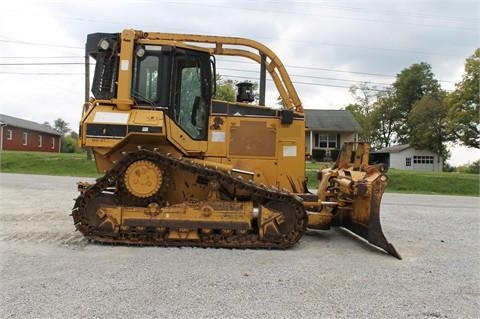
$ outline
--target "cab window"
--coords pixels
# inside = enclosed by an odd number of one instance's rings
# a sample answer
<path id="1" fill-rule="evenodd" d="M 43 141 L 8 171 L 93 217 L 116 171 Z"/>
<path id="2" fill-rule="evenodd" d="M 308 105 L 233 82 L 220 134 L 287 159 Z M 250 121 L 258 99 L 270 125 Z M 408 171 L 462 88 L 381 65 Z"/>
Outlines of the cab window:
<path id="1" fill-rule="evenodd" d="M 159 56 L 148 56 L 138 62 L 138 68 L 138 75 L 136 79 L 133 94 L 135 97 L 149 101 L 155 102 L 158 98 L 157 92 L 159 61 Z"/>
<path id="2" fill-rule="evenodd" d="M 183 56 L 177 57 L 176 70 L 176 76 L 177 80 L 176 87 L 176 93 L 174 118 L 178 125 L 193 139 L 205 139 L 207 134 L 207 111 L 208 106 L 203 92 L 207 91 L 202 87 L 203 83 L 202 78 L 203 78 L 201 58 L 196 56 Z"/>
<path id="3" fill-rule="evenodd" d="M 167 107 L 170 95 L 169 92 L 169 75 L 170 69 L 169 65 L 171 60 L 170 52 L 162 46 L 153 45 L 141 46 L 136 46 L 134 61 L 134 70 L 131 94 L 136 103 L 140 104 L 163 107 Z"/>

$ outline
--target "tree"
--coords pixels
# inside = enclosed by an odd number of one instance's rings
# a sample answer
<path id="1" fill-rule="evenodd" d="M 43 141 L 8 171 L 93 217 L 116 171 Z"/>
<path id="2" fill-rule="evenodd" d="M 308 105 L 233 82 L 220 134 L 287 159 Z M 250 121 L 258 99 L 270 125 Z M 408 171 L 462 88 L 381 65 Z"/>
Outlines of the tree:
<path id="1" fill-rule="evenodd" d="M 398 108 L 397 108 L 394 94 L 392 89 L 388 89 L 388 90 L 381 92 L 377 95 L 377 101 L 375 102 L 372 116 L 373 130 L 373 146 L 376 148 L 381 148 L 390 147 L 394 138 L 395 128 L 395 123 L 397 123 L 400 117 Z"/>
<path id="2" fill-rule="evenodd" d="M 375 101 L 377 89 L 374 87 L 370 87 L 367 82 L 364 82 L 359 85 L 355 85 L 351 86 L 349 90 L 356 102 L 356 103 L 347 105 L 345 109 L 351 112 L 353 116 L 362 128 L 362 131 L 359 132 L 359 140 L 367 142 L 372 143 L 374 138 L 373 104 L 374 99 Z"/>
<path id="3" fill-rule="evenodd" d="M 411 129 L 409 141 L 411 146 L 421 149 L 428 149 L 445 159 L 449 157 L 448 151 L 445 145 L 446 142 L 450 141 L 452 137 L 448 130 L 447 119 L 448 109 L 441 97 L 425 96 L 418 100 L 414 105 L 409 115 L 408 119 Z"/>
<path id="4" fill-rule="evenodd" d="M 399 140 L 403 143 L 408 143 L 411 128 L 407 120 L 410 112 L 412 109 L 414 104 L 424 96 L 428 95 L 434 97 L 438 97 L 441 91 L 439 82 L 435 78 L 430 65 L 424 62 L 421 62 L 410 66 L 410 67 L 403 70 L 397 75 L 396 80 L 393 84 L 394 92 L 396 101 L 395 105 L 398 109 L 399 118 L 395 128 Z"/>
<path id="5" fill-rule="evenodd" d="M 358 134 L 359 141 L 362 141 L 371 143 L 373 138 L 372 123 L 370 114 L 364 114 L 364 110 L 360 104 L 350 104 L 345 107 L 346 111 L 347 110 L 351 113 L 362 129 Z"/>
<path id="6" fill-rule="evenodd" d="M 463 144 L 471 147 L 480 148 L 480 100 L 479 89 L 480 81 L 480 48 L 477 48 L 473 55 L 466 59 L 465 65 L 465 69 L 462 81 L 456 84 L 456 89 L 447 96 L 446 103 L 449 107 L 448 120 L 450 129 Z"/>
<path id="7" fill-rule="evenodd" d="M 239 82 L 229 79 L 224 79 L 220 74 L 216 74 L 216 90 L 214 98 L 225 101 L 235 102 L 237 97 L 237 88 L 236 86 Z M 259 103 L 259 94 L 258 90 L 259 87 L 258 82 L 253 82 L 252 87 L 254 99 L 254 103 Z"/>
<path id="8" fill-rule="evenodd" d="M 361 111 L 364 115 L 369 114 L 373 107 L 373 102 L 376 98 L 378 90 L 375 86 L 370 86 L 368 82 L 363 82 L 358 85 L 352 85 L 349 89 L 349 91 L 355 100 L 357 104 L 361 105 Z"/>
<path id="9" fill-rule="evenodd" d="M 79 137 L 77 133 L 73 131 L 69 128 L 69 123 L 58 117 L 54 122 L 54 129 L 61 134 L 61 153 L 71 153 L 80 152 L 80 149 L 78 145 L 78 139 Z M 48 122 L 44 122 L 44 125 L 51 127 Z M 66 134 L 70 132 L 69 136 Z M 88 153 L 87 156 L 88 159 Z"/>
<path id="10" fill-rule="evenodd" d="M 235 83 L 233 80 L 229 79 L 223 79 L 221 75 L 217 73 L 216 80 L 216 89 L 215 96 L 214 98 L 225 101 L 229 101 L 234 102 L 236 99 L 236 88 Z"/>
<path id="11" fill-rule="evenodd" d="M 54 122 L 54 129 L 59 132 L 62 136 L 64 136 L 69 132 L 72 130 L 69 127 L 69 123 L 60 118 L 57 118 Z"/>
<path id="12" fill-rule="evenodd" d="M 458 171 L 462 173 L 476 174 L 480 174 L 480 160 L 477 160 L 472 163 L 468 163 L 459 167 L 458 166 Z"/>
<path id="13" fill-rule="evenodd" d="M 81 150 L 78 144 L 78 139 L 79 137 L 77 133 L 73 131 L 72 130 L 68 136 L 66 135 L 61 137 L 61 152 L 64 153 L 77 153 L 81 152 Z"/>

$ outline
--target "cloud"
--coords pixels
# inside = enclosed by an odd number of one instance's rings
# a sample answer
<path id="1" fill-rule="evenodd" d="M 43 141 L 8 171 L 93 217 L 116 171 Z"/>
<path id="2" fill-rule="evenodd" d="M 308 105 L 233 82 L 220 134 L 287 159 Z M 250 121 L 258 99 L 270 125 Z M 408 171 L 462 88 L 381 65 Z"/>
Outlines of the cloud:
<path id="1" fill-rule="evenodd" d="M 275 51 L 291 74 L 301 98 L 307 107 L 339 109 L 352 101 L 347 87 L 360 81 L 391 83 L 400 71 L 414 63 L 424 61 L 430 64 L 434 73 L 445 88 L 450 89 L 462 78 L 464 59 L 473 53 L 479 38 L 478 20 L 479 4 L 473 1 L 463 0 L 453 2 L 428 0 L 418 1 L 348 1 L 326 2 L 304 1 L 264 1 L 244 0 L 234 1 L 206 0 L 201 2 L 189 0 L 155 1 L 99 1 L 95 0 L 75 1 L 40 0 L 36 1 L 8 1 L 2 4 L 0 17 L 0 48 L 2 57 L 16 56 L 51 57 L 42 59 L 0 59 L 0 63 L 27 62 L 82 62 L 83 48 L 87 33 L 102 32 L 117 32 L 130 27 L 147 31 L 191 33 L 249 37 L 264 43 Z M 0 66 L 0 84 L 4 93 L 0 102 L 0 112 L 40 122 L 63 118 L 76 130 L 84 97 L 83 65 L 72 65 Z M 254 67 L 241 63 L 228 62 L 226 68 L 250 70 Z M 270 104 L 275 104 L 277 95 L 270 82 L 267 94 Z M 5 41 L 56 44 L 78 48 L 19 44 Z M 228 73 L 251 77 L 251 73 L 230 70 Z M 365 74 L 341 72 L 335 70 L 369 73 Z M 38 73 L 37 75 L 8 73 Z M 49 75 L 44 73 L 62 73 Z"/>
<path id="2" fill-rule="evenodd" d="M 1 43 L 2 57 L 21 57 L 16 59 L 2 59 L 1 62 L 23 64 L 27 65 L 3 65 L 0 71 L 0 83 L 3 92 L 0 107 L 1 112 L 10 115 L 16 116 L 38 122 L 51 121 L 59 117 L 63 118 L 76 127 L 78 122 L 78 111 L 82 103 L 83 94 L 81 90 L 83 79 L 81 72 L 83 67 L 68 65 L 48 65 L 53 62 L 72 61 L 55 59 L 50 57 L 69 56 L 81 56 L 84 50 L 52 46 L 32 45 L 22 43 L 43 43 L 74 47 L 79 45 L 78 41 L 67 33 L 57 19 L 48 18 L 52 13 L 49 9 L 32 2 L 26 7 L 20 16 L 17 12 L 18 7 L 6 8 L 6 12 L 12 10 L 9 15 L 3 16 L 0 23 L 1 39 L 21 43 L 5 42 Z M 74 73 L 78 75 L 57 75 L 57 74 Z M 30 63 L 41 63 L 45 65 L 28 65 Z M 32 56 L 37 58 L 33 59 L 25 59 Z"/>

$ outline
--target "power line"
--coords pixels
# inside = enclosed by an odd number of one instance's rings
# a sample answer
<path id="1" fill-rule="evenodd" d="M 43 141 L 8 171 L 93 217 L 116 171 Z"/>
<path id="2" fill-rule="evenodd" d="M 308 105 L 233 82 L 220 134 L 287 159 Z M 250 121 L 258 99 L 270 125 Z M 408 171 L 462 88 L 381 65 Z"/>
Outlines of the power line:
<path id="1" fill-rule="evenodd" d="M 417 51 L 409 50 L 374 47 L 361 46 L 336 43 L 327 43 L 287 39 L 263 37 L 256 37 L 260 39 L 272 40 L 277 41 L 277 40 L 290 42 L 301 43 L 310 45 L 314 44 L 316 45 L 338 47 L 348 47 L 366 50 L 402 52 L 410 54 L 432 55 L 443 56 L 455 56 L 457 55 L 440 53 L 438 51 L 432 52 Z M 105 23 L 120 25 L 124 26 L 126 22 L 116 22 L 112 21 L 98 20 L 74 17 L 49 15 L 50 17 L 54 17 L 64 19 L 84 21 L 88 22 Z M 36 43 L 20 41 L 4 40 L 0 40 L 0 41 L 6 42 L 35 45 Z M 196 5 L 199 3 L 192 3 L 171 1 L 164 3 L 171 4 Z M 39 45 L 70 48 L 81 49 L 82 47 L 42 44 L 38 44 Z M 142 28 L 149 26 L 148 25 L 128 24 L 133 27 Z M 238 7 L 242 10 L 261 11 L 261 10 Z M 231 9 L 230 7 L 214 5 L 202 5 L 205 6 L 214 6 Z M 236 33 L 235 35 L 223 34 L 226 36 L 238 36 Z M 10 12 L 21 14 L 19 12 L 8 10 Z M 345 19 L 349 19 L 351 18 L 340 17 Z M 306 16 L 311 14 L 302 14 Z M 285 13 L 293 13 L 291 12 L 282 12 Z M 383 21 L 387 23 L 391 21 Z M 158 26 L 150 26 L 155 28 Z M 476 31 L 476 28 L 471 29 Z"/>
<path id="2" fill-rule="evenodd" d="M 331 72 L 348 73 L 359 74 L 366 75 L 379 76 L 391 78 L 395 78 L 397 76 L 388 74 L 373 73 L 354 71 L 343 70 L 335 69 L 324 68 L 312 66 L 307 66 L 293 65 L 285 64 L 286 67 L 294 69 L 301 69 L 312 70 L 327 71 Z M 246 61 L 239 61 L 227 59 L 220 58 L 217 60 L 221 61 L 237 63 L 245 63 L 252 64 L 252 62 Z"/>
<path id="3" fill-rule="evenodd" d="M 450 28 L 476 31 L 476 28 L 466 28 L 457 26 L 453 27 L 450 25 L 441 25 L 425 24 L 408 22 L 396 21 L 391 19 L 387 20 L 372 19 L 358 18 L 331 15 L 319 14 L 308 12 L 309 13 L 303 12 L 289 11 L 273 10 L 269 9 L 268 12 L 273 13 L 293 15 L 310 16 L 314 16 L 333 19 L 355 20 L 360 21 L 379 23 L 380 22 L 394 24 L 402 24 L 409 25 L 430 27 L 439 28 Z M 168 1 L 167 4 L 178 5 L 193 5 L 198 6 L 198 2 L 188 2 Z M 249 7 L 245 7 L 237 6 L 236 9 L 247 11 L 264 12 L 264 10 L 257 9 Z M 220 5 L 202 4 L 202 7 L 222 8 L 226 8 L 231 9 L 231 7 L 227 6 Z"/>
<path id="4" fill-rule="evenodd" d="M 39 62 L 41 63 L 35 62 L 31 62 L 33 63 L 0 63 L 0 65 L 7 66 L 32 66 L 34 65 L 39 66 L 43 66 L 62 65 L 84 65 L 84 63 L 76 62 L 43 62 L 45 63 Z"/>
<path id="5" fill-rule="evenodd" d="M 84 75 L 84 73 L 80 73 L 52 72 L 6 72 L 0 71 L 0 74 L 13 75 L 36 75 L 43 76 L 76 75 Z M 306 85 L 320 86 L 340 88 L 350 88 L 350 86 L 346 86 L 330 84 L 318 83 L 311 83 L 299 81 L 291 81 L 295 84 Z M 241 76 L 235 75 L 222 74 L 222 76 L 229 78 L 234 78 L 254 80 L 256 79 L 252 77 Z M 377 89 L 373 88 L 370 90 L 382 92 L 386 90 Z M 274 80 L 268 79 L 266 81 L 272 81 Z"/>
<path id="6" fill-rule="evenodd" d="M 284 66 L 293 69 L 298 68 L 296 69 L 316 70 L 332 72 L 344 73 L 355 74 L 363 75 L 376 76 L 381 77 L 396 78 L 396 75 L 391 75 L 365 72 L 355 71 L 342 70 L 338 69 L 325 68 L 310 66 L 308 67 L 304 66 L 290 65 L 286 65 Z M 240 61 L 225 59 L 217 59 L 220 61 L 236 63 L 241 63 L 252 64 L 252 62 L 246 61 Z M 443 80 L 438 80 L 439 82 L 454 83 L 455 83 L 455 81 Z"/>
<path id="7" fill-rule="evenodd" d="M 55 58 L 62 59 L 73 59 L 80 58 L 84 59 L 86 57 L 84 56 L 0 56 L 0 59 L 57 59 Z"/>
<path id="8" fill-rule="evenodd" d="M 359 74 L 364 75 L 378 76 L 394 78 L 396 77 L 393 75 L 388 75 L 384 74 L 372 73 L 353 71 L 325 68 L 315 67 L 297 66 L 289 65 L 285 65 L 286 67 L 310 70 L 317 70 L 334 72 L 345 73 Z M 18 63 L 14 62 L 12 63 L 0 63 L 0 65 L 7 66 L 11 65 L 12 66 L 21 66 L 23 65 L 27 66 L 39 65 L 37 66 L 52 65 L 85 65 L 81 62 L 31 62 L 23 63 L 25 62 Z M 220 60 L 224 62 L 239 63 L 243 63 L 252 64 L 251 62 L 245 61 L 239 61 L 224 59 Z M 236 69 L 239 71 L 246 71 L 242 70 Z M 27 58 L 29 57 L 24 57 Z M 228 68 L 223 68 L 226 69 Z M 230 69 L 233 70 L 235 69 Z"/>
<path id="9" fill-rule="evenodd" d="M 0 74 L 15 75 L 57 75 L 84 75 L 84 73 L 77 73 L 59 72 L 8 72 L 0 71 Z"/>
<path id="10" fill-rule="evenodd" d="M 402 15 L 409 17 L 415 16 L 417 17 L 438 19 L 454 21 L 458 22 L 462 22 L 466 20 L 478 21 L 480 19 L 474 17 L 444 16 L 428 14 L 422 14 L 396 10 L 388 10 L 380 9 L 377 7 L 373 10 L 363 7 L 337 6 L 325 5 L 318 1 L 293 1 L 295 4 L 295 6 L 312 6 L 324 8 L 340 9 L 349 11 L 358 12 L 365 12 L 368 14 L 380 14 L 377 12 L 392 13 L 396 16 Z M 262 0 L 262 2 L 269 2 L 275 5 L 284 5 L 281 1 L 274 1 Z M 245 0 L 244 1 L 255 2 L 258 0 Z"/>
<path id="11" fill-rule="evenodd" d="M 297 81 L 292 81 L 293 84 L 309 85 L 318 86 L 332 87 L 339 88 L 350 88 L 350 86 L 344 86 L 331 84 L 317 83 L 312 83 Z M 222 76 L 229 78 L 237 78 L 251 80 L 258 80 L 252 77 L 240 76 L 234 75 L 222 74 Z M 372 91 L 385 92 L 386 90 L 371 88 Z M 271 79 L 265 79 L 268 81 L 274 81 Z"/>
<path id="12" fill-rule="evenodd" d="M 336 78 L 328 77 L 313 76 L 309 75 L 289 74 L 291 77 L 295 77 L 310 78 L 315 79 L 330 80 L 335 81 L 352 82 L 356 82 L 360 83 L 367 82 L 372 84 L 385 85 L 389 85 L 392 83 L 378 82 L 357 80 Z M 230 68 L 218 68 L 216 69 L 231 71 L 236 71 L 252 73 L 258 73 L 258 71 L 250 70 L 246 70 Z"/>
<path id="13" fill-rule="evenodd" d="M 0 63 L 0 66 L 44 66 L 67 65 L 84 65 L 84 63 L 68 62 L 47 62 L 43 63 L 43 62 L 38 63 L 37 61 L 32 63 Z M 373 84 L 386 85 L 391 85 L 388 83 L 377 82 L 369 81 L 365 81 L 345 79 L 340 79 L 328 77 L 323 77 L 306 75 L 292 74 L 289 76 L 295 77 L 299 77 L 315 79 L 330 80 L 336 81 L 353 82 L 361 83 L 364 82 L 368 82 Z M 228 68 L 217 68 L 221 70 L 236 71 L 254 73 L 258 73 L 258 71 L 240 69 Z"/>
<path id="14" fill-rule="evenodd" d="M 85 49 L 82 47 L 70 46 L 55 44 L 50 44 L 34 42 L 20 41 L 14 40 L 0 39 L 0 42 L 11 43 L 19 44 L 32 45 L 43 46 L 54 47 L 58 47 L 76 49 Z"/>
<path id="15" fill-rule="evenodd" d="M 326 68 L 286 65 L 286 67 L 291 68 L 303 69 L 310 70 L 316 70 L 332 72 L 355 74 L 364 75 L 384 77 L 394 78 L 397 76 L 383 74 L 343 70 Z M 23 63 L 0 63 L 0 66 L 52 66 L 59 65 L 57 66 L 66 65 L 84 65 L 84 62 L 29 62 Z M 385 85 L 389 85 L 388 83 L 371 81 L 354 80 L 333 78 L 329 77 L 323 77 L 308 75 L 290 74 L 290 76 L 294 76 L 308 78 L 330 80 L 338 81 L 363 82 L 368 82 L 374 84 Z M 241 69 L 227 68 L 217 68 L 220 69 L 232 71 L 251 72 L 257 72 L 257 71 Z M 245 63 L 252 64 L 251 62 L 230 60 L 226 59 L 220 60 L 224 62 L 239 63 Z M 438 80 L 440 82 L 451 83 L 455 83 L 454 81 Z"/>
<path id="16" fill-rule="evenodd" d="M 388 75 L 384 74 L 363 72 L 355 71 L 351 71 L 336 69 L 315 67 L 309 66 L 311 67 L 302 66 L 288 65 L 284 65 L 289 68 L 294 68 L 310 70 L 315 70 L 335 72 L 344 73 L 348 73 L 364 75 L 395 78 L 395 75 Z M 18 65 L 16 66 L 25 65 L 70 65 L 68 64 L 75 65 L 85 65 L 81 62 L 37 62 L 19 63 L 13 62 L 15 63 L 0 63 L 0 65 L 13 65 L 11 66 Z M 244 61 L 240 61 L 225 59 L 217 59 L 220 61 L 235 63 L 241 63 L 252 64 L 252 62 Z M 28 57 L 21 57 L 24 58 L 30 58 Z M 449 82 L 448 80 L 443 82 Z M 14 58 L 16 57 L 11 57 Z M 53 58 L 55 57 L 50 57 Z"/>
<path id="17" fill-rule="evenodd" d="M 297 66 L 293 65 L 288 65 L 289 68 L 306 69 L 315 70 L 328 71 L 342 73 L 349 73 L 354 74 L 365 75 L 383 77 L 395 78 L 397 76 L 393 75 L 390 75 L 377 73 L 373 73 L 356 71 L 352 71 L 335 69 L 326 68 L 314 67 Z"/>
<path id="18" fill-rule="evenodd" d="M 352 71 L 336 69 L 327 68 L 323 68 L 310 66 L 311 67 L 301 66 L 289 65 L 285 65 L 285 67 L 292 68 L 302 69 L 313 70 L 327 71 L 331 72 L 348 73 L 364 75 L 369 75 L 374 76 L 385 77 L 394 78 L 397 76 L 393 75 L 390 75 L 374 73 L 361 72 L 357 71 Z M 251 62 L 245 61 L 224 60 L 221 61 L 236 63 L 234 62 L 242 63 L 246 63 L 251 64 Z"/>

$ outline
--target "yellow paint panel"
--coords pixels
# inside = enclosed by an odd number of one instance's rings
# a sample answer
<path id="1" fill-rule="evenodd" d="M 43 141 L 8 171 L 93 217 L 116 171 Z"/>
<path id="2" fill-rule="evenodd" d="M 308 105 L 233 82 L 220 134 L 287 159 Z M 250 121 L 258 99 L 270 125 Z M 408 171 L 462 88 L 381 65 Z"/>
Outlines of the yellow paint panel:
<path id="1" fill-rule="evenodd" d="M 266 121 L 262 121 L 240 120 L 240 124 L 237 126 L 232 126 L 230 129 L 229 156 L 263 157 L 274 157 L 276 154 L 276 130 L 273 128 L 268 126 Z"/>
<path id="2" fill-rule="evenodd" d="M 134 124 L 142 124 L 152 126 L 163 126 L 164 122 L 164 115 L 162 111 L 139 110 L 134 110 L 133 112 L 132 110 L 131 123 Z"/>
<path id="3" fill-rule="evenodd" d="M 184 154 L 189 155 L 193 155 L 202 154 L 206 152 L 207 148 L 207 141 L 199 140 L 194 140 L 188 136 L 188 134 L 178 127 L 174 121 L 167 117 L 165 125 L 168 131 L 168 140 L 180 149 Z"/>

